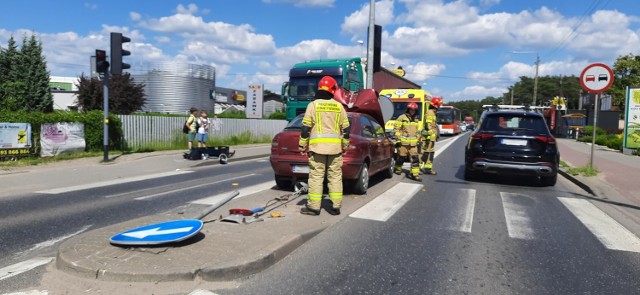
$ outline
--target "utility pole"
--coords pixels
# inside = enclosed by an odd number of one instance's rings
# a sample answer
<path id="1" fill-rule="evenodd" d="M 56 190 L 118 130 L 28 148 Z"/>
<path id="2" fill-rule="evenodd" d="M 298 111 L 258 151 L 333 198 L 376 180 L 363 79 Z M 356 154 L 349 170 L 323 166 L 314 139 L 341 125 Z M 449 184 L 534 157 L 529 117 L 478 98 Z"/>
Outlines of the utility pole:
<path id="1" fill-rule="evenodd" d="M 511 105 L 514 105 L 514 88 L 515 86 L 511 88 Z"/>
<path id="2" fill-rule="evenodd" d="M 536 68 L 534 82 L 534 88 L 533 101 L 532 105 L 536 106 L 537 97 L 538 79 L 539 69 L 540 59 L 538 54 L 536 51 Z"/>
<path id="3" fill-rule="evenodd" d="M 374 57 L 373 58 L 374 52 L 375 16 L 375 0 L 371 0 L 370 3 L 369 28 L 368 36 L 367 57 L 367 77 L 366 88 L 373 88 L 373 79 L 374 71 L 373 67 Z"/>

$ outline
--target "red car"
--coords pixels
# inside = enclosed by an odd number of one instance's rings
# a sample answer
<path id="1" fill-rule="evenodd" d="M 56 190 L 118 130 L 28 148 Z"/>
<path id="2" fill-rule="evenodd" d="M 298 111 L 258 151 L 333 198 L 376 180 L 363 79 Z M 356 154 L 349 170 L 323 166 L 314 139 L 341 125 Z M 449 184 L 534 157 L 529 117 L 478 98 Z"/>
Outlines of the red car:
<path id="1" fill-rule="evenodd" d="M 351 128 L 349 149 L 343 154 L 343 184 L 345 188 L 352 188 L 356 194 L 365 194 L 368 188 L 370 176 L 381 172 L 388 178 L 392 178 L 395 161 L 393 157 L 394 149 L 393 143 L 384 132 L 384 128 L 374 118 L 367 114 L 347 111 Z M 298 150 L 298 142 L 300 137 L 303 114 L 297 117 L 288 124 L 283 131 L 274 136 L 272 143 L 270 161 L 274 171 L 276 184 L 281 188 L 289 188 L 295 181 L 308 179 L 309 168 L 307 155 L 302 155 Z"/>

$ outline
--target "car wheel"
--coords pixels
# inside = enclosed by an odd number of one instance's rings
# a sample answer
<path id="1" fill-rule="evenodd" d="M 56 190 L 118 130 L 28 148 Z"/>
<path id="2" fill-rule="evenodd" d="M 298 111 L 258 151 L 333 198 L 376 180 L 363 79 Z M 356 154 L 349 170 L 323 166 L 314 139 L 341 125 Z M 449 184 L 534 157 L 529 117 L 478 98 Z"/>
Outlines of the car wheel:
<path id="1" fill-rule="evenodd" d="M 384 177 L 387 178 L 392 178 L 394 174 L 395 160 L 395 159 L 393 156 L 391 159 L 391 163 L 389 168 L 384 171 Z"/>
<path id="2" fill-rule="evenodd" d="M 465 166 L 464 173 L 464 179 L 467 180 L 474 180 L 479 178 L 479 176 L 480 172 L 476 171 L 470 169 Z"/>
<path id="3" fill-rule="evenodd" d="M 292 184 L 292 180 L 288 178 L 279 176 L 275 176 L 275 180 L 276 184 L 277 187 L 283 189 L 288 189 L 290 188 Z"/>
<path id="4" fill-rule="evenodd" d="M 556 174 L 552 176 L 541 176 L 540 181 L 543 186 L 555 186 L 555 185 L 557 181 L 557 174 Z"/>
<path id="5" fill-rule="evenodd" d="M 357 180 L 354 186 L 354 193 L 361 195 L 366 194 L 368 187 L 369 182 L 368 167 L 367 163 L 363 163 L 363 166 L 362 166 Z"/>

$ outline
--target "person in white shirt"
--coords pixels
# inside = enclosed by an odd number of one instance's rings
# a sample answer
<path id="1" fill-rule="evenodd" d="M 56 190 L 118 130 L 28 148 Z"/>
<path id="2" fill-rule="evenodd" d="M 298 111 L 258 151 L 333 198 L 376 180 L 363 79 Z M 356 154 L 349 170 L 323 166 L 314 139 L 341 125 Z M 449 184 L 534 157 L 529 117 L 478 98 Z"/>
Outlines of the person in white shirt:
<path id="1" fill-rule="evenodd" d="M 204 110 L 200 112 L 200 116 L 198 119 L 198 125 L 199 125 L 197 137 L 198 143 L 198 147 L 201 148 L 206 148 L 206 144 L 208 131 L 211 124 L 210 120 L 208 119 L 207 114 Z"/>

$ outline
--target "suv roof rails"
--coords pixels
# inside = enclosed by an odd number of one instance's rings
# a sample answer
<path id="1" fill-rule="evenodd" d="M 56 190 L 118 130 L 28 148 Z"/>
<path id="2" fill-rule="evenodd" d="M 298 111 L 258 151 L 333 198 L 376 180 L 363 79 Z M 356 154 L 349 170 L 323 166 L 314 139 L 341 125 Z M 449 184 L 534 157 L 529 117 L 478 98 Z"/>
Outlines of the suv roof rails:
<path id="1" fill-rule="evenodd" d="M 531 106 L 530 104 L 518 105 L 510 105 L 494 104 L 488 105 L 489 104 L 481 106 L 485 110 L 499 111 L 497 110 L 519 110 L 530 111 L 541 112 L 550 107 L 545 107 Z"/>

